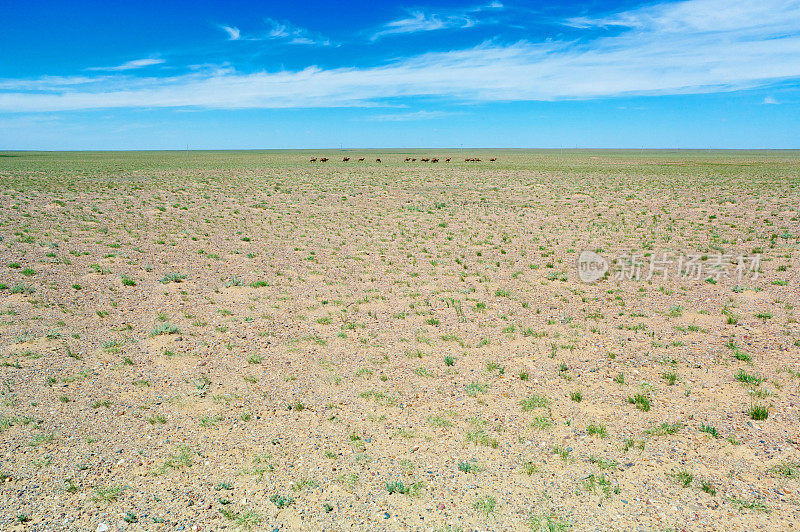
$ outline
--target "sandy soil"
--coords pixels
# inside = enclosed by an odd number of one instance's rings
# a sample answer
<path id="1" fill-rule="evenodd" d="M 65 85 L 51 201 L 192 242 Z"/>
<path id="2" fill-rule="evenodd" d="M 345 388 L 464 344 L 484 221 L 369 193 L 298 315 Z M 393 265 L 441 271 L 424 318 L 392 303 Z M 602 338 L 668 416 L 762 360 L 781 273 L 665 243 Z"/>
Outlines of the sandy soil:
<path id="1" fill-rule="evenodd" d="M 342 163 L 339 151 L 325 164 L 309 162 L 310 152 L 181 154 L 25 154 L 0 159 L 0 509 L 2 530 L 563 530 L 791 530 L 800 528 L 800 334 L 795 307 L 800 303 L 800 155 L 750 153 L 498 152 L 460 154 L 449 164 L 403 163 L 406 153 L 366 153 L 367 162 Z M 616 280 L 612 273 L 593 285 L 580 282 L 575 259 L 586 249 L 608 258 L 638 252 L 646 262 L 661 253 L 701 254 L 705 266 L 719 253 L 762 256 L 758 279 L 703 276 Z"/>

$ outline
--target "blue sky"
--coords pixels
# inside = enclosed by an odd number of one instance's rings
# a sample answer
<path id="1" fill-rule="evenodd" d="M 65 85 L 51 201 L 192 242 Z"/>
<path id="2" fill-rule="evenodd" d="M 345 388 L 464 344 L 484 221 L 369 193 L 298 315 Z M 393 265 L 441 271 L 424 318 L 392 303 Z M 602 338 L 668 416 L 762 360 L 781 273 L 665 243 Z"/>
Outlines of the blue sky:
<path id="1" fill-rule="evenodd" d="M 153 2 L 48 2 L 36 0 L 4 4 L 0 23 L 0 149 L 157 149 L 382 147 L 458 147 L 800 148 L 800 0 L 696 0 L 641 3 L 632 1 L 514 2 L 507 0 L 404 2 Z"/>

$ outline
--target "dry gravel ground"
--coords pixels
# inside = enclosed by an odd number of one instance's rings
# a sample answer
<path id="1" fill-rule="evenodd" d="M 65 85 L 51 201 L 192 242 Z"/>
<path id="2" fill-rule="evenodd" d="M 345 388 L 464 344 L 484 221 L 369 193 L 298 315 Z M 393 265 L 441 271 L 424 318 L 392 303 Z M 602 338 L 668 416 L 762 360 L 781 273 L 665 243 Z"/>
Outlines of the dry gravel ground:
<path id="1" fill-rule="evenodd" d="M 800 528 L 800 330 L 799 323 L 800 152 L 774 152 L 351 152 L 348 164 L 338 152 L 75 153 L 0 153 L 0 528 L 4 530 L 565 530 L 795 530 Z M 759 278 L 604 279 L 591 285 L 579 281 L 575 259 L 586 248 L 610 257 L 618 253 L 762 253 Z M 450 164 L 403 163 L 404 157 L 454 155 Z M 329 156 L 333 162 L 310 164 L 310 155 Z"/>

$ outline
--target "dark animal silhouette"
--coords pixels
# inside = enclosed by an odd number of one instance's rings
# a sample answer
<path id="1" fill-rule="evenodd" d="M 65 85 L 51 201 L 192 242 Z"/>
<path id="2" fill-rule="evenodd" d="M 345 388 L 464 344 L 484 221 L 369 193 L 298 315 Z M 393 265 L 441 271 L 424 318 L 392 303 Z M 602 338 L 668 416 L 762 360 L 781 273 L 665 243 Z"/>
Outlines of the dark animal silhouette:
<path id="1" fill-rule="evenodd" d="M 451 160 L 451 158 L 449 157 L 447 158 L 446 158 L 445 162 L 450 162 Z"/>
<path id="2" fill-rule="evenodd" d="M 376 158 L 376 163 L 378 163 L 382 162 L 380 158 Z"/>
<path id="3" fill-rule="evenodd" d="M 326 157 L 324 157 L 319 160 L 322 162 L 327 162 L 328 160 L 328 158 Z"/>
<path id="4" fill-rule="evenodd" d="M 427 162 L 431 159 L 427 158 L 421 158 L 421 161 L 423 162 Z"/>
<path id="5" fill-rule="evenodd" d="M 437 158 L 433 158 L 432 160 L 431 158 L 431 163 L 438 163 L 439 161 L 439 159 Z"/>
<path id="6" fill-rule="evenodd" d="M 490 162 L 495 162 L 497 159 L 498 158 L 490 158 Z"/>
<path id="7" fill-rule="evenodd" d="M 310 159 L 310 162 L 317 162 L 317 158 L 315 157 L 314 157 Z"/>
<path id="8" fill-rule="evenodd" d="M 412 159 L 408 157 L 407 156 L 404 160 L 404 162 L 408 162 Z"/>
<path id="9" fill-rule="evenodd" d="M 357 160 L 360 162 L 362 162 L 366 159 L 362 157 Z"/>
<path id="10" fill-rule="evenodd" d="M 348 162 L 350 159 L 349 157 L 345 157 L 341 160 L 344 162 Z"/>

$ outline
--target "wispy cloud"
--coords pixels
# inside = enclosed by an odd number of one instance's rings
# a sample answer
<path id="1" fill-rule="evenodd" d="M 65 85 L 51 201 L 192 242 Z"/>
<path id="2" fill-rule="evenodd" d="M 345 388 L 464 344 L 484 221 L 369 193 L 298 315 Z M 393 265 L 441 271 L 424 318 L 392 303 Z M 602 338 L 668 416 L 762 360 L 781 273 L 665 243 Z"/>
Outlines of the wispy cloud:
<path id="1" fill-rule="evenodd" d="M 518 42 L 510 45 L 491 42 L 461 50 L 428 53 L 369 67 L 321 69 L 313 66 L 297 71 L 243 73 L 232 68 L 196 72 L 167 78 L 139 77 L 121 73 L 99 77 L 0 80 L 0 112 L 25 112 L 131 107 L 267 108 L 363 106 L 409 97 L 461 102 L 480 102 L 603 98 L 623 95 L 708 93 L 751 88 L 800 77 L 800 0 L 725 0 L 701 0 L 685 2 L 660 4 L 594 20 L 582 19 L 581 26 L 594 28 L 617 21 L 621 30 L 609 35 L 592 30 L 580 41 Z M 273 38 L 290 39 L 303 38 L 288 26 L 272 25 Z M 714 16 L 713 24 L 704 18 Z"/>
<path id="2" fill-rule="evenodd" d="M 221 25 L 220 28 L 228 34 L 229 40 L 233 41 L 241 39 L 241 32 L 239 28 L 225 25 Z"/>
<path id="3" fill-rule="evenodd" d="M 694 35 L 704 33 L 742 35 L 762 35 L 766 32 L 797 31 L 800 15 L 800 3 L 796 0 L 771 0 L 761 1 L 725 0 L 686 0 L 675 2 L 663 2 L 631 10 L 598 17 L 574 17 L 566 20 L 564 24 L 578 28 L 605 27 L 617 27 L 630 28 L 639 32 L 657 32 L 664 35 Z"/>
<path id="4" fill-rule="evenodd" d="M 267 33 L 267 38 L 284 40 L 291 44 L 317 45 L 328 46 L 332 44 L 330 40 L 322 35 L 304 28 L 296 26 L 288 22 L 271 19 L 264 20 L 270 28 Z"/>
<path id="5" fill-rule="evenodd" d="M 372 34 L 370 39 L 374 41 L 390 35 L 407 34 L 447 29 L 468 28 L 481 22 L 477 15 L 485 11 L 503 9 L 502 3 L 496 1 L 486 5 L 456 11 L 454 10 L 434 13 L 430 13 L 417 9 L 407 11 L 407 16 L 387 23 Z"/>
<path id="6" fill-rule="evenodd" d="M 435 14 L 427 14 L 421 11 L 411 11 L 408 17 L 392 21 L 384 25 L 382 29 L 373 34 L 371 38 L 374 40 L 390 35 L 439 30 L 441 29 L 458 27 L 463 28 L 475 25 L 468 16 L 449 16 L 444 18 Z"/>
<path id="7" fill-rule="evenodd" d="M 295 25 L 290 22 L 268 18 L 264 20 L 267 29 L 255 33 L 243 34 L 238 27 L 223 25 L 219 27 L 228 34 L 230 40 L 255 41 L 266 41 L 271 40 L 282 41 L 288 44 L 324 46 L 330 46 L 333 44 L 330 39 L 319 33 Z"/>
<path id="8" fill-rule="evenodd" d="M 768 96 L 763 99 L 762 104 L 767 105 L 777 105 L 780 103 L 774 98 Z"/>
<path id="9" fill-rule="evenodd" d="M 116 66 L 102 67 L 92 67 L 85 69 L 92 71 L 105 71 L 114 72 L 125 71 L 143 68 L 150 66 L 161 64 L 165 62 L 163 59 L 153 58 L 144 58 L 129 61 Z"/>

